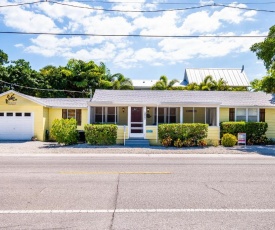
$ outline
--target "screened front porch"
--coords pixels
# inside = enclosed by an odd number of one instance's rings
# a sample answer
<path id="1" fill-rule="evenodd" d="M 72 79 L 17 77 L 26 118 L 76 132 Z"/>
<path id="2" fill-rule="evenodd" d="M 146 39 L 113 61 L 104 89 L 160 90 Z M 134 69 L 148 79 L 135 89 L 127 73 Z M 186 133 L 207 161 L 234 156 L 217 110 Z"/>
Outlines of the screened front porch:
<path id="1" fill-rule="evenodd" d="M 219 139 L 219 126 L 218 128 L 219 120 L 218 107 L 192 107 L 188 106 L 176 107 L 144 106 L 94 106 L 89 108 L 89 123 L 94 124 L 118 124 L 118 139 L 124 139 L 124 134 L 126 139 L 131 138 L 141 138 L 153 140 L 157 140 L 157 127 L 159 124 L 180 123 L 204 123 L 209 125 L 209 135 L 217 138 L 214 139 Z"/>

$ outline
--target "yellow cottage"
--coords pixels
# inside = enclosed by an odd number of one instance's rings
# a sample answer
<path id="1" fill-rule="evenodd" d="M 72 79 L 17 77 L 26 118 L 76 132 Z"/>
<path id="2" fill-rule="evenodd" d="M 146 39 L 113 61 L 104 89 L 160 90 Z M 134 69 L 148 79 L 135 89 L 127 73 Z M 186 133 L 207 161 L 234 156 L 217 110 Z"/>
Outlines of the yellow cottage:
<path id="1" fill-rule="evenodd" d="M 117 143 L 123 143 L 124 139 L 145 139 L 149 140 L 151 144 L 158 144 L 158 137 L 157 128 L 158 124 L 167 123 L 205 123 L 209 125 L 208 135 L 208 139 L 216 140 L 220 140 L 220 122 L 227 121 L 264 121 L 268 123 L 267 137 L 275 139 L 275 99 L 274 95 L 258 92 L 207 91 L 165 91 L 143 90 L 96 90 L 92 99 L 86 98 L 38 98 L 19 93 L 15 91 L 11 90 L 4 93 L 0 94 L 0 140 L 30 140 L 33 136 L 42 141 L 46 140 L 46 134 L 50 129 L 54 119 L 67 118 L 75 118 L 78 123 L 77 130 L 84 130 L 84 124 L 103 123 L 110 123 L 118 125 L 118 134 Z"/>

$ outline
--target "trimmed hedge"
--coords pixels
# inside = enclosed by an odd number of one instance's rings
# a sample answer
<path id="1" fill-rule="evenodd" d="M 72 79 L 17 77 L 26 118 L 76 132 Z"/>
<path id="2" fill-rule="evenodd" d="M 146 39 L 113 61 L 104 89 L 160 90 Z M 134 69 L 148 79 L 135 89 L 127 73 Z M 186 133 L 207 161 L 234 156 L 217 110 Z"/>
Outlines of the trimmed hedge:
<path id="1" fill-rule="evenodd" d="M 60 144 L 63 144 L 68 145 L 77 143 L 78 138 L 77 123 L 76 119 L 70 118 L 72 119 L 55 119 L 51 128 L 50 133 L 51 137 L 55 140 Z"/>
<path id="2" fill-rule="evenodd" d="M 116 144 L 117 134 L 117 125 L 111 124 L 88 124 L 84 126 L 85 136 L 86 141 L 88 144 L 97 145 L 112 145 Z"/>
<path id="3" fill-rule="evenodd" d="M 221 138 L 224 134 L 229 133 L 237 137 L 238 133 L 246 133 L 247 144 L 252 144 L 250 145 L 257 144 L 267 144 L 269 140 L 266 136 L 266 132 L 268 128 L 268 124 L 265 122 L 222 122 L 220 128 L 221 126 Z"/>
<path id="4" fill-rule="evenodd" d="M 175 146 L 179 147 L 183 145 L 184 146 L 193 146 L 198 145 L 199 141 L 200 141 L 207 137 L 208 129 L 208 125 L 206 124 L 194 123 L 185 123 L 183 124 L 160 124 L 158 127 L 158 135 L 159 139 L 163 146 Z"/>

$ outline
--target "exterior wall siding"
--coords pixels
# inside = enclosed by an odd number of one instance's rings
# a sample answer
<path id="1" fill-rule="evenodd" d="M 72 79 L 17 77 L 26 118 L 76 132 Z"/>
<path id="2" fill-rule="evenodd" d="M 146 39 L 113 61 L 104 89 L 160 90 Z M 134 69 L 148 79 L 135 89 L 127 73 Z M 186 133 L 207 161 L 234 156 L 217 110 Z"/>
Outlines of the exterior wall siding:
<path id="1" fill-rule="evenodd" d="M 124 142 L 124 126 L 118 126 L 117 135 L 117 144 L 123 144 Z M 128 128 L 126 125 L 125 130 L 125 139 L 128 139 Z"/>
<path id="2" fill-rule="evenodd" d="M 229 121 L 229 108 L 220 108 L 220 122 L 225 122 Z"/>
<path id="3" fill-rule="evenodd" d="M 220 140 L 220 127 L 214 126 L 210 127 L 208 127 L 208 134 L 207 139 L 212 140 Z"/>
<path id="4" fill-rule="evenodd" d="M 49 126 L 48 124 L 49 129 L 51 128 L 54 120 L 57 119 L 61 119 L 62 117 L 62 109 L 60 108 L 50 108 L 49 111 Z M 81 114 L 81 126 L 77 126 L 77 129 L 80 130 L 84 130 L 84 126 L 87 124 L 88 120 L 88 110 L 86 109 L 82 109 Z"/>
<path id="5" fill-rule="evenodd" d="M 275 139 L 275 109 L 265 109 L 265 120 L 268 124 L 268 129 L 267 134 L 266 132 L 268 138 L 270 138 Z"/>

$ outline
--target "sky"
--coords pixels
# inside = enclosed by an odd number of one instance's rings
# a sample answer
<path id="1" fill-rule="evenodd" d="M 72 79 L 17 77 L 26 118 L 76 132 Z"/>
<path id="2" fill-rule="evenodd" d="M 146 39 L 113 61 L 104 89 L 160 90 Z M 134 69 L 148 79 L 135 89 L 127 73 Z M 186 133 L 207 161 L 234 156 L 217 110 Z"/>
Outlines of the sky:
<path id="1" fill-rule="evenodd" d="M 249 50 L 254 43 L 263 41 L 268 32 L 270 27 L 275 24 L 275 12 L 266 12 L 275 10 L 275 3 L 267 0 L 247 0 L 237 1 L 223 0 L 217 1 L 203 0 L 78 0 L 42 0 L 0 0 L 0 47 L 9 56 L 9 60 L 26 59 L 34 69 L 38 70 L 48 65 L 63 66 L 72 58 L 87 61 L 91 60 L 98 64 L 103 61 L 112 74 L 121 73 L 126 77 L 136 80 L 156 80 L 162 75 L 166 75 L 170 79 L 183 79 L 185 68 L 241 68 L 244 64 L 244 70 L 250 81 L 265 76 L 266 71 L 262 61 L 257 59 L 256 54 Z M 241 36 L 239 37 L 216 37 L 218 36 Z M 16 32 L 15 34 L 1 32 Z M 104 36 L 91 36 L 93 35 L 106 35 Z"/>

